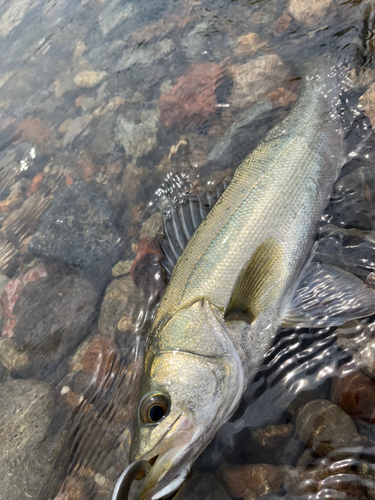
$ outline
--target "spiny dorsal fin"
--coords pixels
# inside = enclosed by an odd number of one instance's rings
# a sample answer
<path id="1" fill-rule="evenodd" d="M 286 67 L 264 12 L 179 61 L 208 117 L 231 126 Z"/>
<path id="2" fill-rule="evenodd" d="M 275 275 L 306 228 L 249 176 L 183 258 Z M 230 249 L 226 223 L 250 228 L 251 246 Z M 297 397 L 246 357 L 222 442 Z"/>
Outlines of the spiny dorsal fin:
<path id="1" fill-rule="evenodd" d="M 175 206 L 170 199 L 170 207 L 168 212 L 163 213 L 164 233 L 166 238 L 160 241 L 161 248 L 165 256 L 162 260 L 161 263 L 165 271 L 166 277 L 169 278 L 178 259 L 182 253 L 191 237 L 229 184 L 225 181 L 216 187 L 214 192 L 207 191 L 203 193 L 195 195 L 190 194 L 181 202 Z"/>
<path id="2" fill-rule="evenodd" d="M 241 272 L 235 284 L 230 302 L 225 314 L 226 321 L 244 319 L 251 324 L 264 308 L 268 300 L 279 280 L 282 268 L 281 264 L 282 252 L 281 245 L 274 238 L 270 238 L 261 244 L 253 254 L 246 265 Z"/>

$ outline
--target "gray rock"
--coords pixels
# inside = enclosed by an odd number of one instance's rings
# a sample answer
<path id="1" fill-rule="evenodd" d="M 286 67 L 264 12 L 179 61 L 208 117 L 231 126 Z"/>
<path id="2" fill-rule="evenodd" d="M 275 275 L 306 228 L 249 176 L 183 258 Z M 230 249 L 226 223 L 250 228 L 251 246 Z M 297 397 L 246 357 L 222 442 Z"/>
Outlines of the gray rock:
<path id="1" fill-rule="evenodd" d="M 146 67 L 152 65 L 158 60 L 166 57 L 171 54 L 175 46 L 173 41 L 170 39 L 164 39 L 154 44 L 150 47 L 142 47 L 137 50 L 132 49 L 126 49 L 116 64 L 115 71 L 121 71 L 128 70 L 134 66 L 142 66 Z"/>
<path id="2" fill-rule="evenodd" d="M 230 500 L 230 497 L 221 484 L 213 475 L 200 473 L 201 472 L 194 471 L 191 478 L 185 482 L 174 497 L 174 500 Z"/>
<path id="3" fill-rule="evenodd" d="M 121 250 L 121 242 L 113 223 L 111 209 L 107 201 L 92 192 L 88 186 L 82 182 L 76 182 L 62 191 L 55 199 L 44 217 L 38 230 L 31 239 L 28 248 L 30 253 L 35 256 L 52 259 L 87 270 L 98 275 L 105 273 L 119 258 Z"/>
<path id="4" fill-rule="evenodd" d="M 124 147 L 128 155 L 134 160 L 138 159 L 151 151 L 157 144 L 157 140 L 156 135 L 159 115 L 158 111 L 149 111 L 143 110 L 140 117 L 140 122 L 136 123 L 132 121 L 128 121 L 125 117 L 119 117 L 117 127 L 115 133 L 115 140 Z"/>
<path id="5" fill-rule="evenodd" d="M 102 11 L 98 18 L 100 28 L 103 34 L 106 35 L 111 31 L 120 23 L 127 19 L 132 17 L 137 13 L 138 9 L 132 3 L 124 4 L 119 0 L 115 0 L 108 3 L 108 4 Z"/>
<path id="6" fill-rule="evenodd" d="M 114 337 L 118 329 L 122 331 L 131 330 L 133 325 L 132 320 L 134 314 L 141 301 L 141 294 L 139 290 L 134 284 L 131 276 L 128 275 L 115 280 L 107 287 L 101 309 L 98 326 L 101 334 L 105 336 Z"/>
<path id="7" fill-rule="evenodd" d="M 202 53 L 208 50 L 209 48 L 210 37 L 208 35 L 209 24 L 204 22 L 198 24 L 182 39 L 181 43 L 185 53 L 188 58 L 192 59 L 196 59 L 196 57 L 202 55 Z"/>
<path id="8" fill-rule="evenodd" d="M 17 348 L 27 354 L 30 362 L 27 366 L 15 366 L 13 370 L 25 377 L 43 378 L 43 380 L 60 380 L 66 369 L 65 360 L 85 337 L 95 316 L 98 294 L 88 280 L 72 275 L 61 277 L 61 275 L 54 275 L 27 284 L 18 299 L 13 310 L 16 320 L 16 324 L 12 340 L 16 343 Z"/>
<path id="9" fill-rule="evenodd" d="M 116 264 L 112 270 L 112 276 L 115 278 L 129 274 L 133 263 L 133 260 L 124 260 L 126 261 L 121 261 Z"/>
<path id="10" fill-rule="evenodd" d="M 141 228 L 140 235 L 140 239 L 145 237 L 149 237 L 154 238 L 159 235 L 163 232 L 163 218 L 161 212 L 156 212 L 148 219 L 143 223 Z"/>
<path id="11" fill-rule="evenodd" d="M 42 486 L 50 475 L 51 464 L 46 461 L 46 456 L 42 445 L 46 437 L 54 404 L 49 384 L 32 380 L 9 380 L 0 386 L 0 404 L 2 409 L 0 417 L 0 445 L 1 449 L 0 462 L 0 500 L 29 500 L 36 497 Z"/>

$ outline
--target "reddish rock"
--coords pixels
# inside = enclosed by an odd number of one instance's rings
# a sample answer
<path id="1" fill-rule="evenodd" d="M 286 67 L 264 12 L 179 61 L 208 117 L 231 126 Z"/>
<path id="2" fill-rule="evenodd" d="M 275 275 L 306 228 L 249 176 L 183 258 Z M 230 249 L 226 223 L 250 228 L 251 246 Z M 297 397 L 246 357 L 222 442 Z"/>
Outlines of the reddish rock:
<path id="1" fill-rule="evenodd" d="M 287 15 L 288 14 L 284 14 L 278 18 L 274 23 L 272 26 L 274 33 L 275 34 L 279 34 L 284 32 L 289 26 L 292 19 L 291 16 Z"/>
<path id="2" fill-rule="evenodd" d="M 331 399 L 336 404 L 350 416 L 360 418 L 371 423 L 375 423 L 375 383 L 360 370 L 359 371 L 353 362 L 342 366 L 333 380 Z"/>
<path id="3" fill-rule="evenodd" d="M 149 237 L 144 237 L 139 241 L 138 246 L 137 253 L 130 271 L 131 276 L 136 286 L 146 292 L 151 293 L 159 293 L 165 288 L 165 284 L 162 278 L 160 261 L 163 256 L 163 254 L 157 241 Z"/>
<path id="4" fill-rule="evenodd" d="M 284 88 L 280 87 L 275 90 L 275 91 L 270 93 L 267 97 L 273 104 L 274 108 L 281 107 L 287 107 L 294 103 L 296 101 L 297 97 L 298 96 L 294 93 Z"/>
<path id="5" fill-rule="evenodd" d="M 250 464 L 248 465 L 224 465 L 218 470 L 218 475 L 226 485 L 229 492 L 233 497 L 240 498 L 249 497 L 253 494 L 257 495 L 277 491 L 282 482 L 282 477 L 283 473 L 281 468 L 266 464 Z M 264 491 L 265 486 L 267 486 L 267 491 Z"/>
<path id="6" fill-rule="evenodd" d="M 186 125 L 201 125 L 206 118 L 216 112 L 216 103 L 215 86 L 222 73 L 221 69 L 216 63 L 206 63 L 198 65 L 191 65 L 186 75 L 181 76 L 176 84 L 170 92 L 161 95 L 158 102 L 158 106 L 161 114 L 160 116 L 162 123 L 168 127 Z"/>
<path id="7" fill-rule="evenodd" d="M 20 294 L 27 283 L 36 281 L 40 279 L 48 276 L 48 271 L 43 263 L 41 263 L 23 275 L 13 280 L 5 287 L 0 300 L 2 307 L 3 318 L 7 321 L 6 322 L 2 330 L 1 335 L 9 337 L 13 337 L 13 329 L 16 324 L 16 319 L 13 313 L 13 309 L 17 301 Z"/>
<path id="8" fill-rule="evenodd" d="M 39 172 L 32 179 L 28 189 L 27 194 L 29 196 L 35 193 L 38 189 L 46 174 L 43 172 Z"/>
<path id="9" fill-rule="evenodd" d="M 22 139 L 32 139 L 37 144 L 45 144 L 50 141 L 52 136 L 51 132 L 52 128 L 52 124 L 48 123 L 43 123 L 39 118 L 35 118 L 35 119 L 29 116 L 19 124 L 17 128 L 16 134 L 19 134 Z"/>

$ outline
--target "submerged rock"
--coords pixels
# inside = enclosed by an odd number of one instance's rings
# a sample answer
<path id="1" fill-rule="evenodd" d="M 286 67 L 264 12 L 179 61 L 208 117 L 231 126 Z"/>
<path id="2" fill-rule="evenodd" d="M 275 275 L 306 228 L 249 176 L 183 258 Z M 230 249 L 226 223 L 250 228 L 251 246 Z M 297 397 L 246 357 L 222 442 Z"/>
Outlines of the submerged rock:
<path id="1" fill-rule="evenodd" d="M 0 445 L 1 449 L 0 462 L 0 499 L 5 500 L 25 500 L 37 497 L 39 491 L 50 475 L 52 463 L 47 462 L 46 450 L 43 451 L 43 442 L 45 441 L 54 403 L 49 384 L 32 380 L 9 380 L 3 384 L 0 384 L 0 404 L 2 408 L 0 418 Z"/>
<path id="2" fill-rule="evenodd" d="M 340 408 L 328 400 L 321 399 L 307 403 L 299 412 L 296 422 L 296 432 L 298 436 L 307 446 L 312 448 L 319 456 L 324 456 L 335 449 L 348 446 L 352 446 L 359 437 L 352 419 Z"/>
<path id="3" fill-rule="evenodd" d="M 118 122 L 115 133 L 115 140 L 124 147 L 128 155 L 134 160 L 136 160 L 147 154 L 156 147 L 157 143 L 156 135 L 159 116 L 157 111 L 151 111 L 143 110 L 141 114 L 139 122 L 131 121 L 122 116 L 118 117 Z"/>
<path id="4" fill-rule="evenodd" d="M 26 284 L 15 305 L 13 311 L 15 324 L 12 337 L 18 349 L 27 354 L 30 363 L 16 372 L 25 376 L 42 377 L 49 380 L 58 380 L 67 368 L 64 362 L 73 349 L 85 338 L 92 322 L 95 318 L 95 311 L 98 295 L 88 280 L 72 275 L 62 277 L 58 274 Z"/>
<path id="5" fill-rule="evenodd" d="M 226 485 L 230 494 L 234 497 L 239 498 L 255 498 L 277 490 L 280 486 L 282 482 L 282 468 L 267 464 L 251 464 L 247 465 L 224 465 L 218 470 L 218 475 Z"/>
<path id="6" fill-rule="evenodd" d="M 74 81 L 78 87 L 87 88 L 91 88 L 96 86 L 103 81 L 107 74 L 105 71 L 92 71 L 86 70 L 79 73 L 75 76 Z"/>
<path id="7" fill-rule="evenodd" d="M 288 7 L 289 13 L 300 23 L 310 27 L 317 27 L 318 23 L 326 21 L 324 19 L 328 12 L 332 4 L 334 4 L 334 0 L 290 0 Z"/>
<path id="8" fill-rule="evenodd" d="M 333 379 L 332 390 L 332 401 L 345 411 L 349 416 L 360 418 L 371 423 L 375 423 L 375 382 L 365 375 L 362 371 L 357 369 L 353 362 L 341 367 Z"/>
<path id="9" fill-rule="evenodd" d="M 76 182 L 62 191 L 55 199 L 44 217 L 38 230 L 32 237 L 28 246 L 29 252 L 33 255 L 48 259 L 52 259 L 87 270 L 91 270 L 95 275 L 103 275 L 119 259 L 121 248 L 120 238 L 113 223 L 112 212 L 108 202 L 93 192 L 88 186 L 81 182 Z"/>
<path id="10" fill-rule="evenodd" d="M 215 92 L 216 84 L 222 74 L 221 68 L 216 63 L 205 63 L 198 65 L 191 65 L 187 73 L 179 78 L 177 84 L 167 93 L 162 94 L 158 101 L 158 105 L 160 112 L 160 118 L 163 124 L 169 127 L 186 125 L 191 126 L 201 125 L 206 118 L 215 113 L 217 102 Z"/>
<path id="11" fill-rule="evenodd" d="M 258 34 L 254 33 L 250 33 L 247 35 L 242 36 L 237 39 L 236 44 L 234 51 L 236 55 L 242 56 L 249 57 L 253 56 L 259 49 L 266 45 L 266 42 L 261 40 Z"/>
<path id="12" fill-rule="evenodd" d="M 231 66 L 234 82 L 232 96 L 230 100 L 235 107 L 242 109 L 250 106 L 260 101 L 277 88 L 282 86 L 288 74 L 288 69 L 278 55 L 274 54 L 268 54 L 251 60 L 244 64 L 239 64 Z"/>

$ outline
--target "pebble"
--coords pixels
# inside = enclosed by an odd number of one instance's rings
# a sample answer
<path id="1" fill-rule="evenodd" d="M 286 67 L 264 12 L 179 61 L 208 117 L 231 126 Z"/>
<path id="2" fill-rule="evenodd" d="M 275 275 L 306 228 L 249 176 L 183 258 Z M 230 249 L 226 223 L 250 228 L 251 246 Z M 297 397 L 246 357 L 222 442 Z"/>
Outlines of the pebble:
<path id="1" fill-rule="evenodd" d="M 294 431 L 294 424 L 282 424 L 280 425 L 270 425 L 258 430 L 253 432 L 253 437 L 258 445 L 269 448 L 278 447 L 288 439 L 291 438 Z"/>
<path id="2" fill-rule="evenodd" d="M 215 92 L 216 85 L 222 74 L 221 68 L 216 63 L 205 63 L 201 64 L 192 64 L 186 74 L 178 78 L 177 84 L 173 87 L 171 91 L 162 94 L 158 101 L 158 105 L 160 112 L 160 118 L 163 124 L 169 128 L 182 125 L 195 126 L 201 125 L 206 119 L 216 111 L 216 106 L 217 102 Z"/>
<path id="3" fill-rule="evenodd" d="M 149 237 L 153 239 L 160 235 L 163 231 L 163 218 L 161 212 L 156 212 L 148 219 L 143 223 L 140 232 L 140 239 L 147 237 Z"/>
<path id="4" fill-rule="evenodd" d="M 131 268 L 130 273 L 134 282 L 138 288 L 147 293 L 155 296 L 159 294 L 164 290 L 165 286 L 160 260 L 163 258 L 163 254 L 157 241 L 149 237 L 145 237 L 139 241 L 136 255 Z"/>
<path id="5" fill-rule="evenodd" d="M 104 336 L 114 338 L 117 331 L 118 324 L 122 317 L 130 318 L 129 319 L 131 325 L 131 318 L 136 315 L 137 309 L 142 300 L 140 292 L 134 284 L 131 276 L 127 275 L 115 280 L 107 287 L 100 311 L 100 315 L 98 324 L 99 332 Z"/>
<path id="6" fill-rule="evenodd" d="M 116 142 L 124 147 L 130 158 L 134 161 L 151 152 L 157 146 L 157 139 L 156 135 L 158 127 L 159 114 L 157 110 L 143 110 L 137 123 L 134 121 L 128 120 L 123 116 L 119 116 L 115 132 L 115 138 Z"/>
<path id="7" fill-rule="evenodd" d="M 267 54 L 251 60 L 244 64 L 236 64 L 231 67 L 234 83 L 232 94 L 230 101 L 236 107 L 242 109 L 250 106 L 263 99 L 282 84 L 288 76 L 288 69 L 278 55 L 274 54 Z"/>
<path id="8" fill-rule="evenodd" d="M 0 338 L 0 363 L 9 371 L 15 371 L 17 372 L 23 369 L 27 366 L 29 359 L 27 354 L 17 348 L 17 345 L 13 339 L 7 338 Z"/>
<path id="9" fill-rule="evenodd" d="M 333 379 L 331 397 L 332 401 L 348 414 L 352 417 L 362 419 L 374 424 L 375 422 L 375 382 L 368 377 L 360 370 L 356 368 L 355 363 L 351 363 L 341 366 L 339 370 Z"/>
<path id="10" fill-rule="evenodd" d="M 262 41 L 258 34 L 254 33 L 250 33 L 242 36 L 237 39 L 235 47 L 234 52 L 237 56 L 252 57 L 258 50 L 266 45 L 266 42 Z"/>
<path id="11" fill-rule="evenodd" d="M 112 271 L 112 275 L 115 279 L 121 276 L 124 276 L 130 273 L 130 270 L 132 266 L 133 260 L 124 260 L 126 261 L 121 261 L 116 264 L 117 265 L 113 267 Z"/>
<path id="12" fill-rule="evenodd" d="M 275 90 L 275 91 L 270 93 L 267 97 L 273 104 L 275 108 L 278 107 L 287 107 L 291 105 L 295 102 L 297 98 L 296 94 L 284 88 L 280 87 Z"/>
<path id="13" fill-rule="evenodd" d="M 370 120 L 372 128 L 375 129 L 375 83 L 372 83 L 362 96 L 359 99 L 362 108 L 365 114 Z"/>
<path id="14" fill-rule="evenodd" d="M 224 482 L 229 492 L 233 497 L 242 498 L 256 498 L 270 492 L 277 491 L 282 482 L 282 468 L 267 464 L 250 464 L 248 465 L 225 465 L 221 466 L 217 473 L 219 478 Z"/>
<path id="15" fill-rule="evenodd" d="M 304 442 L 306 446 L 311 447 L 317 455 L 324 456 L 335 449 L 352 445 L 359 437 L 352 419 L 338 406 L 327 400 L 320 399 L 308 403 L 302 407 L 298 414 L 296 422 L 296 433 L 300 440 Z"/>
<path id="16" fill-rule="evenodd" d="M 36 6 L 38 4 L 30 0 L 18 0 L 17 3 L 10 3 L 8 7 L 3 14 L 0 20 L 0 36 L 3 38 L 7 37 L 15 27 L 19 25 L 27 11 L 31 8 Z"/>
<path id="17" fill-rule="evenodd" d="M 54 259 L 66 264 L 79 267 L 85 270 L 90 270 L 94 276 L 103 276 L 119 259 L 122 247 L 120 238 L 113 223 L 113 217 L 111 209 L 107 201 L 98 195 L 92 192 L 90 188 L 82 182 L 76 182 L 66 188 L 54 199 L 50 208 L 44 217 L 37 232 L 32 237 L 28 246 L 29 252 L 33 255 L 47 259 Z"/>
<path id="18" fill-rule="evenodd" d="M 24 500 L 37 497 L 40 489 L 50 477 L 52 462 L 47 460 L 47 451 L 43 445 L 46 438 L 54 405 L 54 401 L 49 384 L 33 380 L 10 380 L 0 385 L 0 405 L 2 409 L 0 416 L 0 445 L 1 449 L 0 462 L 0 497 L 5 500 Z"/>
<path id="19" fill-rule="evenodd" d="M 327 15 L 330 7 L 334 4 L 334 0 L 290 0 L 288 7 L 289 12 L 296 20 L 296 21 L 309 27 L 317 27 L 319 23 L 326 22 L 325 16 Z"/>
<path id="20" fill-rule="evenodd" d="M 91 88 L 96 86 L 99 84 L 107 77 L 107 73 L 104 71 L 94 71 L 86 70 L 79 73 L 74 77 L 74 81 L 77 86 L 83 88 Z"/>

